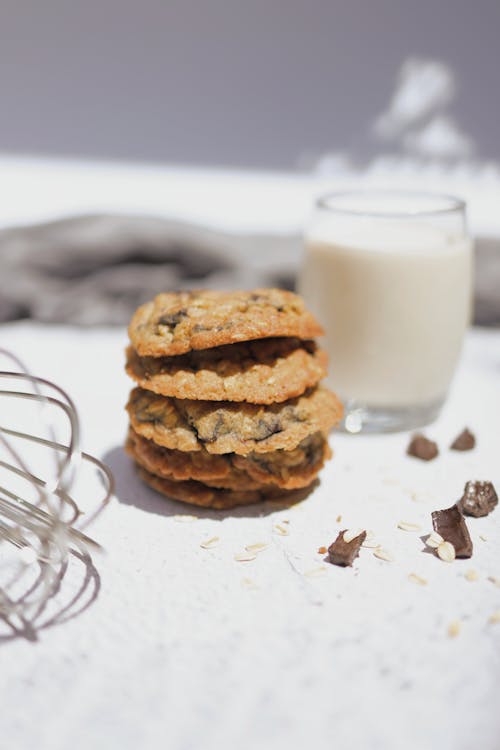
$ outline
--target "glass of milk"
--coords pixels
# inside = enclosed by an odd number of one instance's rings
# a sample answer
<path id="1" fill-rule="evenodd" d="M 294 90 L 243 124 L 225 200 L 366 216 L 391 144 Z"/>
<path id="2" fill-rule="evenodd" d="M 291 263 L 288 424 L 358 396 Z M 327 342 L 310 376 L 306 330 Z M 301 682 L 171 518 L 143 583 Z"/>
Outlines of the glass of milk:
<path id="1" fill-rule="evenodd" d="M 324 344 L 330 356 L 329 383 L 344 401 L 345 411 L 344 428 L 349 432 L 378 432 L 411 429 L 430 423 L 437 417 L 444 402 L 459 356 L 471 313 L 472 243 L 467 231 L 464 201 L 450 196 L 399 191 L 353 191 L 326 195 L 319 199 L 305 237 L 305 257 L 299 280 L 299 290 L 326 330 Z"/>

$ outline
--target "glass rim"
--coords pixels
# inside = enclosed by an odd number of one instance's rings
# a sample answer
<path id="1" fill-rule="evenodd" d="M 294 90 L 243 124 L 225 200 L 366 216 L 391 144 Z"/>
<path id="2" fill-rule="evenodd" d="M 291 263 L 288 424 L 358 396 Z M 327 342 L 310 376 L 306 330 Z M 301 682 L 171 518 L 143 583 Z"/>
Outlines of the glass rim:
<path id="1" fill-rule="evenodd" d="M 322 195 L 317 198 L 315 204 L 317 208 L 346 216 L 364 216 L 376 218 L 402 219 L 440 215 L 466 211 L 466 201 L 456 196 L 444 193 L 426 191 L 368 188 L 370 189 L 354 189 L 333 191 Z M 372 197 L 381 197 L 387 196 L 394 198 L 423 199 L 440 201 L 442 205 L 431 208 L 420 208 L 402 211 L 394 210 L 389 211 L 358 207 L 344 207 L 340 205 L 335 205 L 335 201 L 341 198 Z"/>

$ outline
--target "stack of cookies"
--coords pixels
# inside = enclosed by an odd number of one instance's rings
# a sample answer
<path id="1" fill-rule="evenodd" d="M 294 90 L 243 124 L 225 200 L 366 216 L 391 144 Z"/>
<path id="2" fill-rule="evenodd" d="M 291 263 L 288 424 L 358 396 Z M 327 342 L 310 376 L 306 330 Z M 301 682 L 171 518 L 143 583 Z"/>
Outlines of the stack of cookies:
<path id="1" fill-rule="evenodd" d="M 341 419 L 342 407 L 335 394 L 317 384 L 326 374 L 327 355 L 313 341 L 323 331 L 297 294 L 277 289 L 258 289 L 252 292 L 197 291 L 161 294 L 137 310 L 130 323 L 126 370 L 139 386 L 133 389 L 127 406 L 130 422 L 126 448 L 136 463 L 141 476 L 150 486 L 171 498 L 205 507 L 226 508 L 260 501 L 312 485 L 330 453 L 326 434 Z"/>

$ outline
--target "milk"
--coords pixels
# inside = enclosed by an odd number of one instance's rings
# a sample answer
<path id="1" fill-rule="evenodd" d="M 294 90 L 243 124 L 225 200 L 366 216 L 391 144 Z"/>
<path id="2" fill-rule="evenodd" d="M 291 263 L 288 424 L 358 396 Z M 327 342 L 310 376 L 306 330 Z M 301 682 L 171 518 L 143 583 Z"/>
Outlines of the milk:
<path id="1" fill-rule="evenodd" d="M 324 344 L 330 356 L 330 384 L 343 399 L 353 399 L 375 408 L 414 408 L 438 402 L 444 398 L 458 360 L 465 330 L 470 319 L 472 251 L 471 240 L 449 227 L 414 221 L 400 222 L 371 217 L 351 218 L 330 225 L 328 221 L 315 224 L 306 238 L 305 260 L 299 282 L 299 290 L 326 330 Z"/>

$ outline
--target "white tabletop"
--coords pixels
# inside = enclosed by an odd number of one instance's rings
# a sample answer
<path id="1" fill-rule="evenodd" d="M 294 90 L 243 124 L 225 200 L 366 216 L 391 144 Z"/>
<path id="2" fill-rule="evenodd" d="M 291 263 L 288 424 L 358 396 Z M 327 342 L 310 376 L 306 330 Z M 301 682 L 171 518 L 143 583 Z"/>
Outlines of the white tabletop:
<path id="1" fill-rule="evenodd" d="M 0 344 L 17 352 L 36 374 L 51 378 L 70 391 L 80 410 L 86 449 L 105 459 L 116 473 L 117 497 L 91 530 L 107 551 L 94 559 L 101 585 L 97 598 L 84 612 L 62 624 L 38 631 L 35 643 L 19 637 L 0 643 L 0 745 L 19 750 L 57 750 L 98 748 L 192 750 L 233 747 L 294 750 L 329 745 L 362 750 L 382 749 L 498 750 L 500 732 L 497 699 L 500 676 L 500 625 L 488 624 L 491 614 L 500 609 L 500 590 L 487 577 L 500 575 L 500 509 L 487 518 L 468 521 L 474 545 L 473 560 L 446 564 L 425 553 L 419 534 L 397 530 L 399 520 L 418 522 L 428 532 L 431 510 L 451 506 L 470 477 L 500 481 L 498 463 L 500 332 L 476 330 L 469 335 L 461 365 L 443 416 L 427 432 L 438 440 L 443 454 L 429 465 L 404 456 L 408 435 L 376 437 L 332 436 L 335 457 L 324 469 L 320 486 L 304 503 L 286 510 L 271 506 L 242 508 L 232 514 L 195 511 L 156 495 L 141 484 L 121 448 L 126 430 L 124 406 L 130 385 L 123 371 L 124 330 L 81 330 L 24 323 L 0 326 Z M 302 227 L 315 192 L 351 185 L 360 177 L 345 170 L 332 178 L 104 164 L 5 157 L 0 159 L 3 192 L 0 226 L 47 220 L 76 213 L 115 212 L 158 214 L 236 232 L 264 231 L 291 235 Z M 316 551 L 345 526 L 369 527 L 395 560 L 384 563 L 365 548 L 351 571 L 328 566 Z M 485 174 L 481 189 L 471 191 L 473 229 L 498 235 L 498 176 Z M 478 434 L 478 449 L 468 454 L 452 454 L 445 448 L 466 423 Z M 466 194 L 468 174 L 451 182 L 445 173 L 423 176 L 425 187 Z M 84 572 L 75 564 L 69 569 L 59 599 L 62 607 L 77 590 Z M 391 186 L 415 184 L 404 171 L 395 178 L 376 170 L 363 183 Z M 236 562 L 233 555 L 246 545 L 262 541 L 270 544 L 253 562 Z M 200 541 L 218 535 L 220 543 L 210 551 L 200 547 Z M 459 619 L 460 634 L 451 640 L 447 627 Z M 286 520 L 290 534 L 282 537 L 272 529 Z M 422 587 L 407 579 L 414 572 L 428 582 Z M 463 575 L 474 568 L 480 579 L 470 582 Z M 198 519 L 182 522 L 183 516 L 195 513 Z"/>
<path id="2" fill-rule="evenodd" d="M 165 499 L 141 485 L 121 448 L 126 428 L 124 405 L 130 385 L 123 371 L 124 330 L 80 330 L 24 323 L 0 326 L 0 342 L 20 354 L 35 373 L 52 378 L 72 394 L 81 413 L 85 448 L 105 459 L 116 473 L 117 496 L 91 530 L 107 551 L 94 559 L 102 587 L 97 598 L 83 613 L 63 624 L 38 631 L 36 643 L 19 637 L 0 644 L 0 745 L 10 748 L 48 750 L 101 748 L 186 750 L 191 749 L 341 747 L 356 749 L 495 750 L 499 745 L 500 624 L 489 624 L 489 617 L 500 608 L 500 590 L 487 577 L 500 575 L 500 509 L 487 518 L 467 520 L 474 545 L 474 558 L 448 564 L 425 552 L 420 536 L 431 529 L 430 511 L 454 504 L 468 478 L 490 479 L 499 485 L 498 428 L 500 421 L 500 331 L 471 331 L 448 403 L 440 419 L 426 431 L 439 442 L 441 457 L 427 464 L 405 456 L 408 435 L 353 437 L 336 434 L 331 438 L 335 456 L 323 471 L 319 489 L 296 507 L 255 506 L 222 513 L 195 510 Z M 327 565 L 316 549 L 331 542 L 341 527 L 372 528 L 378 541 L 395 557 L 391 563 L 376 558 L 365 548 L 351 570 Z M 460 455 L 446 449 L 450 441 L 467 424 L 478 435 L 477 449 Z M 270 544 L 253 562 L 237 562 L 233 555 L 255 541 Z M 68 572 L 66 586 L 76 588 L 83 573 L 76 567 Z M 421 533 L 398 530 L 400 520 L 420 523 Z M 217 535 L 221 542 L 211 550 L 200 548 L 200 542 Z M 449 625 L 458 619 L 462 628 L 455 639 L 448 636 Z M 412 572 L 426 579 L 425 587 L 408 580 Z M 285 537 L 274 531 L 279 521 L 290 531 Z M 464 578 L 471 568 L 478 572 L 476 582 Z M 183 514 L 195 514 L 197 518 L 183 523 Z"/>
<path id="3" fill-rule="evenodd" d="M 476 236 L 500 236 L 500 173 L 497 166 L 488 164 L 457 167 L 420 164 L 382 158 L 363 171 L 343 160 L 337 160 L 326 173 L 259 171 L 185 167 L 177 166 L 13 156 L 0 154 L 0 184 L 2 191 L 0 210 L 0 226 L 41 222 L 75 214 L 107 212 L 133 214 L 152 214 L 200 224 L 234 233 L 269 232 L 288 235 L 300 232 L 308 218 L 315 197 L 328 191 L 358 188 L 412 189 L 454 194 L 466 199 L 471 229 Z"/>

